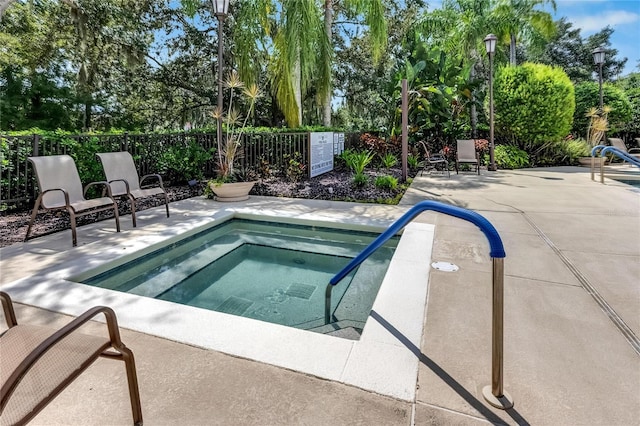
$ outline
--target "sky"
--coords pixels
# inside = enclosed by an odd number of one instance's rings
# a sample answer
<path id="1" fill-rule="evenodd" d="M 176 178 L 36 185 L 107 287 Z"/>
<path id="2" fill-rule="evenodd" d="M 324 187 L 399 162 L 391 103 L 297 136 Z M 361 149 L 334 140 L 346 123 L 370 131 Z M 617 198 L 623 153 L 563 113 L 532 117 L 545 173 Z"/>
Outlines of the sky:
<path id="1" fill-rule="evenodd" d="M 552 14 L 554 21 L 564 17 L 573 24 L 573 28 L 581 28 L 581 37 L 585 38 L 599 31 L 608 25 L 614 30 L 610 39 L 612 47 L 618 50 L 618 58 L 628 57 L 622 76 L 632 72 L 640 72 L 638 68 L 640 57 L 640 0 L 556 0 L 556 9 L 555 14 L 550 6 L 544 8 Z"/>

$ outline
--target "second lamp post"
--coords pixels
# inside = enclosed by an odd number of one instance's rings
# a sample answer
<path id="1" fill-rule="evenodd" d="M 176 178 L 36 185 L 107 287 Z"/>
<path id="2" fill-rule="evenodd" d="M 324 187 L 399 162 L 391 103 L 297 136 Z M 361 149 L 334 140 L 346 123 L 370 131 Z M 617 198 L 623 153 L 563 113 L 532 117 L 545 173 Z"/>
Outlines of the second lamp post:
<path id="1" fill-rule="evenodd" d="M 230 0 L 211 0 L 214 9 L 214 13 L 218 20 L 218 82 L 217 105 L 218 112 L 217 125 L 217 144 L 219 150 L 222 145 L 222 122 L 223 100 L 223 50 L 223 20 L 227 17 Z"/>
<path id="2" fill-rule="evenodd" d="M 484 41 L 487 53 L 489 57 L 489 66 L 490 70 L 489 75 L 489 91 L 490 133 L 489 150 L 490 158 L 490 162 L 488 166 L 488 171 L 496 171 L 497 169 L 495 161 L 494 140 L 494 116 L 493 93 L 493 58 L 495 51 L 497 36 L 490 34 L 485 37 Z"/>

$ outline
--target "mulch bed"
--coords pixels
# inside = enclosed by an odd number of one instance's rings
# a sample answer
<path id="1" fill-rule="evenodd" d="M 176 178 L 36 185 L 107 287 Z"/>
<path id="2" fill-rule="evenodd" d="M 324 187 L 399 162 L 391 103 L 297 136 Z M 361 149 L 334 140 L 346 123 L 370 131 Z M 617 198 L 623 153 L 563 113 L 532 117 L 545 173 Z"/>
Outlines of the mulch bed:
<path id="1" fill-rule="evenodd" d="M 383 171 L 366 171 L 370 182 L 362 188 L 356 188 L 352 183 L 352 174 L 348 171 L 335 170 L 314 178 L 295 183 L 290 182 L 278 177 L 260 180 L 254 187 L 250 194 L 256 195 L 311 199 L 374 202 L 395 197 L 404 190 L 399 188 L 395 190 L 383 190 L 376 187 L 373 183 L 376 176 L 390 175 L 400 179 L 401 169 L 392 169 Z M 23 211 L 3 212 L 0 218 L 0 247 L 4 247 L 24 240 L 31 212 Z M 69 215 L 64 211 L 40 211 L 32 228 L 31 238 L 49 234 L 70 228 Z M 174 185 L 165 187 L 170 202 L 176 201 L 203 195 L 204 183 L 192 187 L 187 185 Z M 87 215 L 77 218 L 77 226 L 103 220 L 112 219 L 113 215 L 107 211 Z M 140 200 L 136 203 L 137 211 L 143 210 L 163 204 L 162 200 L 154 197 Z M 120 215 L 130 214 L 130 209 L 128 201 L 122 199 L 118 201 Z"/>

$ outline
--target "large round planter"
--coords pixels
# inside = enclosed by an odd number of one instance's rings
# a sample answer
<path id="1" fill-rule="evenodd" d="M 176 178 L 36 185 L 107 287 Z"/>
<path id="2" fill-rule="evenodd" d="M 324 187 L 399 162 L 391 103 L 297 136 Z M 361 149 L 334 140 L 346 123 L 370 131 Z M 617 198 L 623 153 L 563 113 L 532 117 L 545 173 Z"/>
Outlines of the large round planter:
<path id="1" fill-rule="evenodd" d="M 222 202 L 231 202 L 247 200 L 249 197 L 249 193 L 257 181 L 251 181 L 249 182 L 237 182 L 218 184 L 212 182 L 208 184 L 216 196 L 214 200 Z"/>
<path id="2" fill-rule="evenodd" d="M 579 165 L 585 167 L 591 167 L 592 161 L 592 157 L 579 157 L 578 160 Z M 606 158 L 600 157 L 596 157 L 594 163 L 595 167 L 600 167 L 600 163 L 604 160 L 606 165 Z"/>

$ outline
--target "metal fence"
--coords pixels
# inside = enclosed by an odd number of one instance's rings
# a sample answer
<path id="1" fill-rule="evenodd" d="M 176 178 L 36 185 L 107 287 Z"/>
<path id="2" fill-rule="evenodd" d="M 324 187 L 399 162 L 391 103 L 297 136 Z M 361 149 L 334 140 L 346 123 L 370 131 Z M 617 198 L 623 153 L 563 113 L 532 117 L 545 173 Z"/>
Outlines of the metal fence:
<path id="1" fill-rule="evenodd" d="M 45 136 L 36 134 L 19 136 L 0 135 L 0 210 L 8 209 L 33 202 L 38 193 L 33 169 L 26 159 L 31 156 L 67 154 L 74 157 L 81 176 L 85 176 L 100 166 L 95 157 L 95 152 L 129 151 L 133 157 L 140 175 L 159 172 L 159 161 L 163 154 L 172 146 L 184 146 L 193 142 L 207 150 L 216 146 L 216 133 L 133 134 L 125 133 L 110 135 L 59 135 Z M 308 148 L 309 133 L 246 133 L 241 136 L 241 150 L 243 154 L 239 156 L 237 163 L 240 168 L 255 168 L 267 163 L 271 167 L 282 168 L 285 162 L 286 155 L 300 154 L 302 162 L 306 165 L 309 157 Z M 204 166 L 204 176 L 214 176 L 216 167 L 214 155 Z M 345 146 L 350 147 L 353 140 L 357 140 L 358 134 L 345 136 Z"/>

